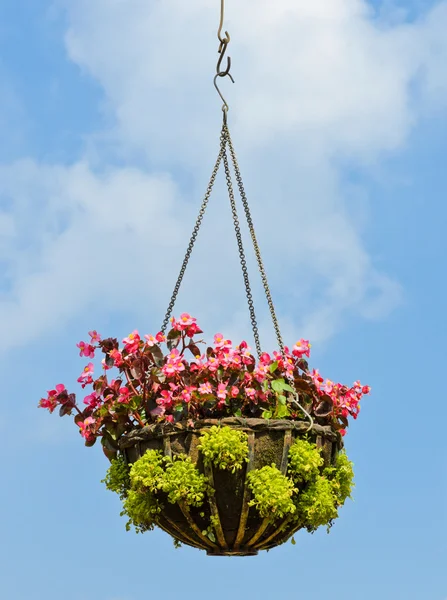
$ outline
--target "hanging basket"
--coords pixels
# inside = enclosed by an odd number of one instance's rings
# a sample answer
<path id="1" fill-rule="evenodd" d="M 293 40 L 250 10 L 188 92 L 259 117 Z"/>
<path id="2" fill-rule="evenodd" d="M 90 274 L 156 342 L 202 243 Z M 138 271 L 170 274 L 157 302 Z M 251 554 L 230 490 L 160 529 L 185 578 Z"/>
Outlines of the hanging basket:
<path id="1" fill-rule="evenodd" d="M 288 473 L 289 451 L 295 439 L 304 435 L 319 448 L 325 467 L 333 466 L 342 444 L 341 436 L 333 431 L 329 426 L 313 425 L 309 432 L 309 422 L 278 420 L 268 422 L 264 419 L 234 417 L 220 420 L 208 419 L 194 423 L 194 428 L 188 428 L 181 424 L 173 425 L 168 423 L 151 425 L 121 438 L 120 447 L 126 461 L 130 465 L 143 456 L 147 450 L 159 450 L 166 456 L 187 455 L 209 482 L 211 491 L 200 508 L 187 506 L 183 503 L 170 504 L 161 492 L 162 509 L 156 521 L 158 526 L 181 543 L 204 550 L 211 556 L 255 556 L 259 550 L 268 550 L 285 542 L 302 526 L 288 516 L 274 520 L 268 517 L 263 518 L 253 506 L 249 506 L 251 494 L 246 478 L 250 471 L 274 464 L 284 476 Z M 234 473 L 205 464 L 199 448 L 201 433 L 216 425 L 221 425 L 246 432 L 248 439 L 248 461 L 243 469 Z M 212 517 L 215 534 L 211 540 L 205 533 Z"/>

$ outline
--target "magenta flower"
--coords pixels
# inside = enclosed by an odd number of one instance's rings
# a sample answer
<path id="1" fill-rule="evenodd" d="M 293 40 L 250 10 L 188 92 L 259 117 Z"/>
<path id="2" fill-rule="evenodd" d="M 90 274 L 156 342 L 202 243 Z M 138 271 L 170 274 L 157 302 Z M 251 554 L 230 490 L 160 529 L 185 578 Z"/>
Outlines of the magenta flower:
<path id="1" fill-rule="evenodd" d="M 131 396 L 130 391 L 127 387 L 122 387 L 119 389 L 119 393 L 118 402 L 119 402 L 123 404 L 128 404 L 130 400 Z"/>
<path id="2" fill-rule="evenodd" d="M 94 425 L 97 421 L 92 417 L 88 417 L 84 421 L 80 421 L 79 420 L 78 425 L 80 429 L 81 436 L 87 440 L 85 441 L 92 441 L 95 437 L 93 433 L 90 431 L 90 427 Z"/>
<path id="3" fill-rule="evenodd" d="M 101 341 L 101 337 L 97 332 L 96 330 L 92 330 L 94 331 L 89 331 L 88 333 L 91 338 L 91 344 L 97 344 Z"/>
<path id="4" fill-rule="evenodd" d="M 231 395 L 234 399 L 235 398 L 239 395 L 240 391 L 238 387 L 234 386 L 232 386 L 231 391 Z"/>
<path id="5" fill-rule="evenodd" d="M 80 357 L 84 356 L 90 358 L 94 358 L 95 354 L 95 347 L 82 341 L 77 344 L 77 346 L 80 350 Z"/>
<path id="6" fill-rule="evenodd" d="M 302 358 L 302 356 L 306 356 L 309 357 L 310 355 L 310 351 L 311 345 L 308 340 L 307 340 L 302 339 L 297 342 L 293 348 L 292 352 L 293 356 L 300 358 Z"/>
<path id="7" fill-rule="evenodd" d="M 130 354 L 134 354 L 138 351 L 140 343 L 140 337 L 138 331 L 134 330 L 129 336 L 123 339 L 122 342 L 124 345 L 124 350 Z"/>
<path id="8" fill-rule="evenodd" d="M 162 367 L 162 371 L 166 376 L 170 376 L 181 372 L 186 368 L 182 361 L 182 357 L 177 349 L 173 349 L 169 355 L 168 355 L 166 364 Z"/>
<path id="9" fill-rule="evenodd" d="M 114 362 L 114 366 L 119 367 L 123 365 L 124 361 L 121 353 L 118 349 L 114 349 L 110 351 L 109 356 L 112 358 Z"/>
<path id="10" fill-rule="evenodd" d="M 166 341 L 166 337 L 162 332 L 158 332 L 155 337 L 158 343 L 162 343 Z"/>
<path id="11" fill-rule="evenodd" d="M 217 397 L 221 400 L 225 400 L 227 396 L 227 388 L 226 384 L 222 383 L 219 383 L 217 389 Z"/>
<path id="12" fill-rule="evenodd" d="M 207 382 L 200 384 L 198 391 L 199 391 L 199 394 L 203 395 L 212 394 L 213 390 L 213 389 L 210 383 L 207 380 Z"/>
<path id="13" fill-rule="evenodd" d="M 254 388 L 248 387 L 246 389 L 245 387 L 245 392 L 248 397 L 253 400 L 254 399 L 256 395 L 256 391 Z"/>
<path id="14" fill-rule="evenodd" d="M 144 337 L 146 340 L 147 345 L 150 347 L 154 346 L 157 342 L 156 338 L 152 335 L 151 334 L 149 335 L 145 335 Z"/>
<path id="15" fill-rule="evenodd" d="M 93 383 L 93 380 L 92 375 L 94 371 L 94 367 L 93 363 L 89 363 L 84 369 L 82 373 L 78 379 L 76 380 L 80 383 L 81 383 L 83 388 L 87 385 Z"/>
<path id="16" fill-rule="evenodd" d="M 94 409 L 101 405 L 101 401 L 99 395 L 95 392 L 93 392 L 85 397 L 84 399 L 84 403 L 92 409 Z"/>

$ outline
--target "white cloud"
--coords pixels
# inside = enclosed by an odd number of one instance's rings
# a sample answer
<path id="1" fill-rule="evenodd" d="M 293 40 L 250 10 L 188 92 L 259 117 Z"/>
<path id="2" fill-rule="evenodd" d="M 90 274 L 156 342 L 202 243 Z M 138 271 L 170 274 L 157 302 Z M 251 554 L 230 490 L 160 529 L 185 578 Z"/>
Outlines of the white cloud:
<path id="1" fill-rule="evenodd" d="M 5 227 L 9 279 L 0 300 L 0 328 L 11 344 L 18 339 L 17 330 L 36 336 L 49 325 L 54 327 L 89 306 L 140 313 L 153 309 L 161 313 L 170 291 L 218 145 L 220 102 L 211 84 L 215 63 L 217 6 L 204 0 L 159 0 L 148 3 L 141 0 L 81 0 L 66 4 L 69 23 L 66 40 L 70 57 L 100 82 L 105 91 L 108 113 L 115 125 L 94 138 L 95 169 L 89 161 L 89 154 L 70 168 L 25 161 L 2 168 L 0 175 L 0 198 L 12 199 L 11 206 L 0 219 L 0 229 Z M 414 123 L 427 107 L 443 106 L 447 98 L 447 77 L 442 66 L 447 60 L 447 45 L 441 33 L 447 25 L 447 4 L 443 1 L 427 16 L 413 23 L 400 22 L 384 26 L 362 0 L 303 1 L 289 0 L 247 0 L 243 3 L 227 3 L 227 27 L 233 36 L 230 49 L 236 85 L 224 80 L 221 86 L 231 105 L 230 120 L 269 273 L 284 325 L 320 340 L 333 334 L 351 313 L 379 319 L 399 302 L 400 286 L 374 267 L 374 261 L 363 244 L 358 221 L 349 212 L 343 194 L 351 192 L 341 181 L 342 165 L 379 161 L 384 154 L 401 149 Z M 237 272 L 236 250 L 220 182 L 205 222 L 179 307 L 193 310 L 215 329 L 223 320 L 235 331 L 246 322 L 241 275 Z M 136 155 L 141 168 L 107 168 L 111 148 L 130 163 Z M 364 199 L 351 195 L 350 205 L 363 207 Z M 260 322 L 267 324 L 267 312 L 260 310 Z M 223 305 L 232 319 L 221 315 Z M 418 95 L 413 94 L 415 82 L 419 82 Z"/>

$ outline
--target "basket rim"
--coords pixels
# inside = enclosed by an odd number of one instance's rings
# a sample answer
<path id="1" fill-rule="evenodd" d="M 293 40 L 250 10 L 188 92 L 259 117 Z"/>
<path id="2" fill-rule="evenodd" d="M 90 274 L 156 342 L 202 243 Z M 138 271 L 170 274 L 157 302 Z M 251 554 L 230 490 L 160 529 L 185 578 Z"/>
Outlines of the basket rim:
<path id="1" fill-rule="evenodd" d="M 301 433 L 309 433 L 337 442 L 343 446 L 341 433 L 333 430 L 331 426 L 314 423 L 310 429 L 308 420 L 291 420 L 252 418 L 234 417 L 227 417 L 222 419 L 212 418 L 194 421 L 193 426 L 180 422 L 174 424 L 167 422 L 149 424 L 143 428 L 134 430 L 122 436 L 119 441 L 120 449 L 129 448 L 140 442 L 186 433 L 198 433 L 203 430 L 219 425 L 229 426 L 233 429 L 256 432 L 267 431 L 286 431 L 291 430 Z"/>

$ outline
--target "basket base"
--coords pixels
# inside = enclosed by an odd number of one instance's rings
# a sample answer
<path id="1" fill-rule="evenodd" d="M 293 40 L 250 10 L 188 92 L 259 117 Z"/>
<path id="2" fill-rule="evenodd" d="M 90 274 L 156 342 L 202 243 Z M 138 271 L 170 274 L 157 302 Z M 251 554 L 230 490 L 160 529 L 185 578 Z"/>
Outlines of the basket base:
<path id="1" fill-rule="evenodd" d="M 243 551 L 245 550 L 233 551 L 213 551 L 211 550 L 207 551 L 207 555 L 210 556 L 224 556 L 226 557 L 237 556 L 241 557 L 246 556 L 254 556 L 258 555 L 258 551 L 249 549 L 251 550 L 249 550 Z"/>

